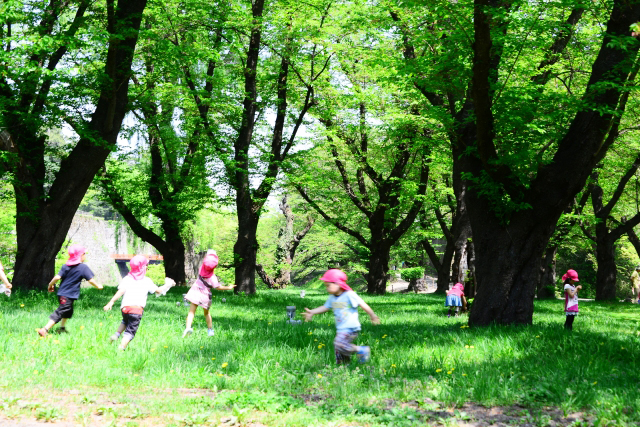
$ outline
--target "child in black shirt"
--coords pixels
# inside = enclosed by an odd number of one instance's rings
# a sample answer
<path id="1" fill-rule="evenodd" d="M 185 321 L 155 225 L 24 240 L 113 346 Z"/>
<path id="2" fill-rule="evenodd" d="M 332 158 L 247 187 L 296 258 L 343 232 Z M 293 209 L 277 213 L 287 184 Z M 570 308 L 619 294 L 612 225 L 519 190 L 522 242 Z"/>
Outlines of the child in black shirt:
<path id="1" fill-rule="evenodd" d="M 79 245 L 71 245 L 68 250 L 69 254 L 69 259 L 65 265 L 61 268 L 59 273 L 52 279 L 48 286 L 48 291 L 53 292 L 58 281 L 62 280 L 57 293 L 59 301 L 59 306 L 50 316 L 49 321 L 45 327 L 38 330 L 38 334 L 42 337 L 45 337 L 49 331 L 56 323 L 61 322 L 59 332 L 67 332 L 65 327 L 67 320 L 71 318 L 73 314 L 73 303 L 80 297 L 80 286 L 83 279 L 87 280 L 89 283 L 98 289 L 103 289 L 102 285 L 97 284 L 93 278 L 94 274 L 84 262 L 86 249 Z"/>

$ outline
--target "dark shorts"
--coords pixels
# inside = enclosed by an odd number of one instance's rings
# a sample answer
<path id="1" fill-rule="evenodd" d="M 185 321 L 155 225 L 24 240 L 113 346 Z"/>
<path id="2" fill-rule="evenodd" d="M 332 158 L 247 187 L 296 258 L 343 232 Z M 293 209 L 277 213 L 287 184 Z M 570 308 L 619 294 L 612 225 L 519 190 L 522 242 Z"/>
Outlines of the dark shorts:
<path id="1" fill-rule="evenodd" d="M 57 323 L 62 319 L 68 319 L 72 318 L 74 310 L 73 306 L 75 299 L 67 298 L 69 297 L 59 296 L 59 307 L 50 315 L 50 319 L 56 323 Z"/>
<path id="2" fill-rule="evenodd" d="M 122 319 L 123 317 L 122 323 L 125 327 L 123 334 L 123 336 L 129 336 L 130 340 L 134 338 L 141 322 L 142 314 L 138 314 L 128 313 L 122 312 Z"/>

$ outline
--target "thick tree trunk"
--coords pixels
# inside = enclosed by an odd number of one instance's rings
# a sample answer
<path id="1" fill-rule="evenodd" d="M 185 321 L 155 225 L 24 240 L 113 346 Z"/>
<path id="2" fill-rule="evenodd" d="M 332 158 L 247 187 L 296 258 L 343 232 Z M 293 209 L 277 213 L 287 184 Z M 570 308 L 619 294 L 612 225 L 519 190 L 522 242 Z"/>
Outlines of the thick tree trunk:
<path id="1" fill-rule="evenodd" d="M 18 167 L 16 184 L 17 238 L 18 247 L 13 280 L 15 287 L 23 289 L 44 289 L 54 274 L 55 259 L 65 239 L 74 215 L 95 175 L 100 169 L 115 143 L 128 105 L 128 83 L 130 70 L 143 12 L 146 6 L 146 0 L 119 0 L 113 20 L 120 25 L 109 31 L 118 31 L 109 42 L 105 72 L 111 79 L 114 85 L 103 89 L 88 127 L 88 135 L 82 135 L 72 152 L 62 161 L 54 182 L 46 195 L 41 182 L 43 160 L 34 161 L 33 167 L 29 166 L 32 161 L 26 160 Z M 16 141 L 21 157 L 27 159 L 43 151 L 28 141 Z M 39 189 L 28 189 L 35 182 Z M 19 128 L 24 124 L 15 122 L 15 126 Z M 8 130 L 12 134 L 16 129 L 12 127 Z M 96 136 L 103 140 L 96 143 Z"/>
<path id="2" fill-rule="evenodd" d="M 255 283 L 257 252 L 258 248 L 257 235 L 258 215 L 244 209 L 238 208 L 238 235 L 237 240 L 234 246 L 235 279 L 236 288 L 233 290 L 237 293 L 244 292 L 248 294 L 254 294 L 256 291 L 256 281 Z"/>
<path id="3" fill-rule="evenodd" d="M 165 272 L 166 276 L 172 278 L 179 285 L 186 285 L 185 253 L 186 249 L 181 236 L 177 230 L 172 231 L 171 234 L 167 233 L 165 229 L 166 236 L 165 237 L 166 245 L 161 252 L 163 256 Z"/>
<path id="4" fill-rule="evenodd" d="M 369 293 L 382 295 L 386 293 L 390 255 L 390 247 L 383 245 L 378 245 L 373 248 L 370 255 L 368 268 L 369 268 L 368 272 L 365 277 L 367 281 L 367 292 Z"/>
<path id="5" fill-rule="evenodd" d="M 470 298 L 474 298 L 476 294 L 477 290 L 476 272 L 475 265 L 475 253 L 473 241 L 469 238 L 467 241 L 467 251 L 466 249 L 467 256 L 468 276 L 465 282 L 465 294 Z"/>
<path id="6" fill-rule="evenodd" d="M 551 299 L 555 298 L 555 292 L 548 288 L 555 286 L 556 278 L 556 262 L 557 246 L 548 246 L 545 251 L 545 255 L 542 261 L 540 272 L 540 277 L 538 285 L 537 294 L 537 299 Z"/>
<path id="7" fill-rule="evenodd" d="M 437 272 L 437 287 L 435 293 L 444 295 L 449 288 L 451 281 L 451 267 L 453 259 L 454 253 L 454 245 L 447 244 L 440 264 L 440 267 Z"/>
<path id="8" fill-rule="evenodd" d="M 596 277 L 596 301 L 613 300 L 616 296 L 616 279 L 617 271 L 615 259 L 615 240 L 612 239 L 605 223 L 598 223 L 596 226 L 596 258 L 598 267 Z"/>

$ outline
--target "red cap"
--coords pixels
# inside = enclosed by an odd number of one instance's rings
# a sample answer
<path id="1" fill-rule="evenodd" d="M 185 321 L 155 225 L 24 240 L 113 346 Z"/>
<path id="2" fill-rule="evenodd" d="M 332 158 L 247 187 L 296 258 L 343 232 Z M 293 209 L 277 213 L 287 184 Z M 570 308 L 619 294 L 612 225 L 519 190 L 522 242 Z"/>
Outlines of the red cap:
<path id="1" fill-rule="evenodd" d="M 562 277 L 562 281 L 565 281 L 566 279 L 570 279 L 577 282 L 578 281 L 578 274 L 575 270 L 571 269 L 569 269 Z"/>
<path id="2" fill-rule="evenodd" d="M 79 264 L 82 262 L 82 256 L 85 254 L 86 250 L 83 246 L 75 244 L 69 247 L 68 251 L 69 255 L 69 259 L 66 263 L 66 265 L 71 266 Z"/>
<path id="3" fill-rule="evenodd" d="M 324 275 L 319 279 L 326 282 L 333 282 L 339 284 L 340 288 L 346 291 L 351 291 L 352 289 L 346 284 L 347 276 L 345 273 L 338 269 L 331 269 L 324 273 Z"/>

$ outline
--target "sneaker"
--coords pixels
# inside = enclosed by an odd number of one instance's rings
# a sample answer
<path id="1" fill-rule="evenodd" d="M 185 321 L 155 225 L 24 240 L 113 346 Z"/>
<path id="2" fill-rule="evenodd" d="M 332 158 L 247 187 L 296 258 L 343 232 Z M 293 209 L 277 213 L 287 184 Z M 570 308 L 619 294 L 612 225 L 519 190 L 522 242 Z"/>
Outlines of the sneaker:
<path id="1" fill-rule="evenodd" d="M 365 363 L 369 361 L 370 359 L 370 355 L 371 351 L 369 346 L 360 346 L 359 348 L 358 346 L 357 357 L 359 362 L 361 363 Z"/>
<path id="2" fill-rule="evenodd" d="M 65 328 L 67 327 L 60 327 L 59 329 L 58 327 L 57 333 L 60 334 L 67 334 L 69 333 L 67 329 Z"/>
<path id="3" fill-rule="evenodd" d="M 119 336 L 119 335 L 114 333 L 110 338 L 109 337 L 110 342 L 114 342 L 114 341 L 118 340 Z"/>
<path id="4" fill-rule="evenodd" d="M 212 329 L 208 329 L 207 333 L 209 337 L 210 337 L 214 336 L 215 332 L 214 334 L 214 329 L 210 328 Z"/>
<path id="5" fill-rule="evenodd" d="M 182 336 L 183 338 L 187 336 L 192 334 L 193 332 L 193 328 L 186 328 L 184 331 Z"/>
<path id="6" fill-rule="evenodd" d="M 120 352 L 124 352 L 126 349 L 126 347 L 118 346 L 118 351 Z"/>
<path id="7" fill-rule="evenodd" d="M 43 338 L 47 336 L 48 332 L 45 328 L 40 328 L 42 329 L 38 329 L 37 333 Z"/>

